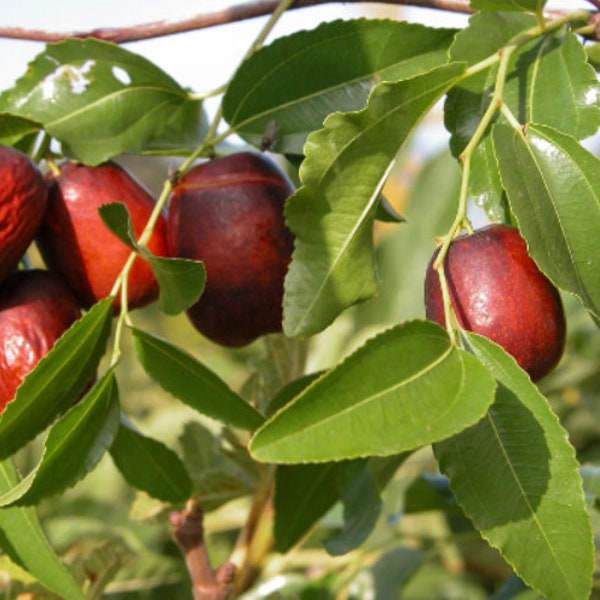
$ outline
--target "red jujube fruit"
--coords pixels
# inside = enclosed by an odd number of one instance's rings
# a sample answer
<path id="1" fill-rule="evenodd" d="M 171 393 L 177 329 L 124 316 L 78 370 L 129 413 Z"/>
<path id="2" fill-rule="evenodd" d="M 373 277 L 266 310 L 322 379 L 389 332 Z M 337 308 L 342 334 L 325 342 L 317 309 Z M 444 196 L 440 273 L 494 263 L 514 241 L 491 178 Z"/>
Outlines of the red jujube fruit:
<path id="1" fill-rule="evenodd" d="M 246 345 L 264 334 L 282 331 L 282 304 L 284 280 L 293 250 L 293 235 L 285 225 L 283 212 L 285 199 L 294 192 L 294 187 L 282 170 L 270 159 L 259 153 L 241 152 L 205 162 L 191 169 L 174 187 L 169 204 L 169 249 L 172 255 L 203 261 L 207 276 L 205 289 L 198 302 L 186 312 L 195 328 L 212 341 L 225 346 L 237 347 Z"/>
<path id="2" fill-rule="evenodd" d="M 4 410 L 6 404 L 14 398 L 17 388 L 42 357 L 50 351 L 57 340 L 81 315 L 77 301 L 66 284 L 59 275 L 43 270 L 35 269 L 24 271 L 17 271 L 8 276 L 0 286 L 0 412 Z"/>
<path id="3" fill-rule="evenodd" d="M 37 167 L 27 155 L 12 147 L 0 145 L 0 282 L 17 267 L 20 260 L 32 241 L 42 220 L 46 204 L 47 192 L 43 177 Z"/>
<path id="4" fill-rule="evenodd" d="M 131 252 L 130 248 L 109 230 L 102 221 L 98 213 L 98 208 L 105 203 L 122 202 L 128 208 L 135 236 L 140 236 L 156 203 L 150 192 L 122 167 L 111 161 L 94 167 L 68 162 L 60 167 L 60 173 L 48 181 L 49 190 L 47 210 L 42 226 L 36 239 L 43 258 L 49 269 L 58 271 L 65 279 L 82 306 L 86 309 L 110 293 L 116 280 Z M 128 306 L 132 309 L 144 306 L 158 298 L 158 284 L 151 269 L 145 261 L 137 257 L 129 275 L 128 288 Z M 162 214 L 155 225 L 148 247 L 155 255 L 163 256 L 167 255 L 166 220 Z M 120 296 L 115 297 L 115 308 L 120 307 Z"/>
<path id="5" fill-rule="evenodd" d="M 545 376 L 557 365 L 564 351 L 566 328 L 563 306 L 558 290 L 539 269 L 528 253 L 526 243 L 516 228 L 501 224 L 491 224 L 472 233 L 455 238 L 450 245 L 444 263 L 450 298 L 458 323 L 462 328 L 483 335 L 502 346 L 535 381 Z M 433 255 L 427 268 L 425 282 L 425 305 L 427 318 L 445 326 L 444 309 L 438 273 L 432 268 L 439 249 Z"/>

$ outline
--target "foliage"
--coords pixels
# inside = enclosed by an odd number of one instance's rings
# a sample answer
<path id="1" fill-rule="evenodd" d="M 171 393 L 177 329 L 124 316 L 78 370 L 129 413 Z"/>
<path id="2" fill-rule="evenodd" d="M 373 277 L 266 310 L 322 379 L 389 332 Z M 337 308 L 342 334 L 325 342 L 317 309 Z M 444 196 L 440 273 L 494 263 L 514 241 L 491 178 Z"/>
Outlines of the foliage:
<path id="1" fill-rule="evenodd" d="M 268 148 L 300 184 L 286 204 L 285 215 L 297 241 L 285 285 L 283 330 L 241 350 L 223 350 L 191 333 L 183 313 L 202 293 L 206 275 L 200 262 L 155 257 L 133 236 L 129 216 L 118 198 L 100 210 L 106 225 L 154 269 L 161 287 L 160 303 L 143 310 L 113 314 L 110 296 L 88 310 L 28 376 L 0 418 L 0 571 L 10 574 L 12 592 L 41 589 L 64 598 L 98 597 L 108 589 L 118 598 L 133 597 L 119 590 L 138 581 L 158 597 L 190 597 L 183 562 L 169 537 L 167 513 L 193 497 L 203 505 L 211 554 L 220 562 L 231 556 L 241 562 L 236 584 L 241 598 L 442 598 L 447 585 L 456 585 L 462 598 L 588 598 L 592 593 L 597 516 L 600 415 L 597 407 L 600 300 L 598 159 L 585 141 L 600 127 L 600 85 L 583 43 L 588 14 L 582 10 L 551 19 L 543 16 L 544 1 L 471 1 L 476 11 L 462 31 L 389 20 L 343 19 L 274 40 L 245 57 L 226 86 L 219 114 L 228 128 L 223 132 L 206 117 L 200 94 L 185 89 L 147 59 L 117 45 L 93 39 L 70 39 L 44 48 L 13 87 L 0 94 L 0 142 L 28 150 L 44 167 L 64 156 L 92 165 L 137 154 L 160 166 L 156 154 L 177 157 L 180 175 L 197 159 L 229 151 L 235 133 L 238 147 Z M 569 341 L 560 368 L 537 386 L 500 347 L 476 335 L 442 328 L 422 319 L 422 281 L 435 236 L 445 244 L 468 223 L 467 209 L 478 216 L 517 224 L 541 270 L 562 290 L 568 311 Z M 427 160 L 401 207 L 402 218 L 383 224 L 384 197 L 393 187 L 395 174 L 407 172 L 416 135 L 442 100 L 449 147 Z M 166 171 L 156 210 L 166 203 L 173 180 Z"/>

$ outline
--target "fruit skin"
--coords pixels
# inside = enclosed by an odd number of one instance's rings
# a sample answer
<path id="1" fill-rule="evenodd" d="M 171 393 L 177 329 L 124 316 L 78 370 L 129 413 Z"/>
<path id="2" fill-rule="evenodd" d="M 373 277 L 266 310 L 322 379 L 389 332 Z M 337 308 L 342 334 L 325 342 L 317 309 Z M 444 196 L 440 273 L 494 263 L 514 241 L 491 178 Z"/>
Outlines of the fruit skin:
<path id="1" fill-rule="evenodd" d="M 87 308 L 110 293 L 116 280 L 131 252 L 130 248 L 115 236 L 103 223 L 97 210 L 103 204 L 118 201 L 124 203 L 129 211 L 135 236 L 139 238 L 156 202 L 151 194 L 123 168 L 111 161 L 97 166 L 87 166 L 69 161 L 61 166 L 60 173 L 48 180 L 48 203 L 44 221 L 36 239 L 42 256 L 48 268 L 62 274 L 83 308 Z M 147 262 L 137 258 L 130 272 L 128 287 L 128 305 L 131 310 L 147 305 L 158 297 L 158 284 Z M 153 254 L 163 256 L 167 255 L 166 218 L 161 214 L 148 245 Z M 114 305 L 116 310 L 120 305 L 120 295 L 116 296 Z"/>
<path id="2" fill-rule="evenodd" d="M 283 212 L 285 199 L 295 191 L 293 185 L 284 173 L 265 155 L 249 152 L 239 152 L 203 163 L 190 170 L 172 190 L 169 208 L 169 249 L 173 255 L 203 261 L 208 278 L 201 299 L 186 312 L 190 321 L 199 332 L 218 344 L 231 347 L 244 346 L 266 333 L 280 332 L 282 328 L 282 304 L 284 280 L 293 250 L 294 236 L 285 226 Z"/>
<path id="3" fill-rule="evenodd" d="M 42 174 L 27 155 L 16 149 L 8 146 L 0 145 L 0 282 L 17 267 L 21 258 L 34 238 L 36 232 L 41 223 L 46 205 L 47 194 L 46 187 Z"/>
<path id="4" fill-rule="evenodd" d="M 47 354 L 57 340 L 81 315 L 79 305 L 66 284 L 58 274 L 39 269 L 17 271 L 8 276 L 0 287 L 0 413 L 9 401 L 13 399 L 18 386 L 43 356 Z"/>
<path id="5" fill-rule="evenodd" d="M 536 382 L 555 368 L 564 351 L 566 327 L 563 305 L 557 290 L 529 256 L 525 242 L 516 228 L 501 224 L 492 224 L 473 233 L 455 238 L 449 248 L 444 264 L 451 300 L 458 322 L 462 328 L 484 335 L 504 348 Z M 445 326 L 444 310 L 438 273 L 433 269 L 433 263 L 438 254 L 439 248 L 433 255 L 427 268 L 425 282 L 425 297 L 426 317 Z"/>

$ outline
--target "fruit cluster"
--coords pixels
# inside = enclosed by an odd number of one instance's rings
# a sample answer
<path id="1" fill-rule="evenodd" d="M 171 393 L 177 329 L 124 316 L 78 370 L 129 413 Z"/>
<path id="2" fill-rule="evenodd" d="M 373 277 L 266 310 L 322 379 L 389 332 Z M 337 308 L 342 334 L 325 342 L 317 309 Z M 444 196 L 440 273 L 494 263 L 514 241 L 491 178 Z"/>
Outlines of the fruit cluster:
<path id="1" fill-rule="evenodd" d="M 156 205 L 153 196 L 123 168 L 111 161 L 94 167 L 67 161 L 45 179 L 35 164 L 24 154 L 12 147 L 0 146 L 0 341 L 0 411 L 14 398 L 18 385 L 81 313 L 102 298 L 110 295 L 132 251 L 104 225 L 97 209 L 105 203 L 122 202 L 128 210 L 134 235 L 139 239 Z M 267 333 L 281 331 L 283 284 L 293 248 L 294 239 L 283 219 L 284 200 L 294 191 L 290 181 L 278 166 L 264 155 L 242 151 L 196 165 L 173 186 L 168 212 L 159 215 L 146 247 L 155 255 L 187 258 L 202 261 L 208 277 L 201 299 L 186 311 L 193 326 L 206 337 L 225 346 L 242 346 Z M 127 309 L 144 307 L 158 298 L 158 284 L 149 264 L 137 256 L 126 280 Z M 35 240 L 47 269 L 17 271 L 21 257 Z M 114 297 L 115 313 L 121 308 L 119 294 Z"/>
<path id="2" fill-rule="evenodd" d="M 132 251 L 103 224 L 98 209 L 105 203 L 122 202 L 128 210 L 134 235 L 139 239 L 156 205 L 153 196 L 123 168 L 111 161 L 95 167 L 67 161 L 45 178 L 28 156 L 13 148 L 0 145 L 0 408 L 1 412 L 27 374 L 81 314 L 99 300 L 111 294 Z M 239 152 L 197 164 L 173 184 L 167 210 L 156 219 L 146 247 L 156 255 L 201 260 L 207 272 L 206 286 L 199 300 L 186 311 L 192 326 L 218 345 L 241 347 L 268 333 L 281 331 L 284 280 L 295 242 L 284 221 L 284 204 L 295 188 L 279 167 L 262 153 Z M 452 314 L 457 326 L 481 334 L 503 346 L 536 381 L 553 370 L 562 354 L 565 341 L 565 318 L 559 293 L 529 256 L 525 242 L 514 227 L 496 224 L 454 239 L 448 247 L 443 263 L 449 298 L 444 299 L 434 252 L 426 272 L 425 297 L 426 317 L 446 326 L 446 315 Z M 137 256 L 125 281 L 128 310 L 142 307 L 158 299 L 158 284 L 149 264 Z M 20 259 L 34 239 L 48 270 L 17 270 Z M 115 313 L 121 308 L 119 294 L 114 297 Z"/>

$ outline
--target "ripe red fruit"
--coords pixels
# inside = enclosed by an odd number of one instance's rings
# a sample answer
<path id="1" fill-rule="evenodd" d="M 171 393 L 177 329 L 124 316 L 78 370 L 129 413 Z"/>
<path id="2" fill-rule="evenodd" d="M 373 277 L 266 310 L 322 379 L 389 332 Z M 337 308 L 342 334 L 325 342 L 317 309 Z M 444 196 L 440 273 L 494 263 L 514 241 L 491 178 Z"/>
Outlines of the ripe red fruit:
<path id="1" fill-rule="evenodd" d="M 563 306 L 557 289 L 538 268 L 528 253 L 526 243 L 515 227 L 494 223 L 469 235 L 460 236 L 452 241 L 444 262 L 450 297 L 458 322 L 462 328 L 484 335 L 504 348 L 535 381 L 541 379 L 555 367 L 562 355 L 565 343 L 566 327 Z M 432 268 L 439 248 L 431 259 L 427 268 L 425 282 L 425 305 L 427 318 L 445 326 L 444 310 L 438 273 Z"/>
<path id="2" fill-rule="evenodd" d="M 0 412 L 4 410 L 5 405 L 14 398 L 17 388 L 42 357 L 49 352 L 57 340 L 81 315 L 78 303 L 63 280 L 58 275 L 43 270 L 35 269 L 26 271 L 17 271 L 8 276 L 0 287 Z"/>
<path id="3" fill-rule="evenodd" d="M 30 160 L 28 156 L 16 149 L 8 146 L 0 146 L 0 282 L 18 266 L 19 261 L 32 241 L 42 219 L 46 204 L 46 186 L 42 176 L 36 165 Z"/>
<path id="4" fill-rule="evenodd" d="M 294 190 L 293 185 L 277 165 L 265 156 L 257 153 L 240 152 L 203 163 L 190 170 L 176 185 L 170 198 L 169 225 L 170 250 L 173 255 L 203 261 L 207 274 L 206 287 L 199 301 L 186 312 L 195 329 L 215 342 L 226 346 L 244 346 L 266 333 L 281 331 L 283 285 L 293 248 L 293 235 L 285 226 L 283 213 L 284 201 Z"/>
<path id="5" fill-rule="evenodd" d="M 132 251 L 103 224 L 97 209 L 104 204 L 117 201 L 124 203 L 129 211 L 135 236 L 140 236 L 155 204 L 154 197 L 124 169 L 111 161 L 98 166 L 85 166 L 69 161 L 62 166 L 58 175 L 50 179 L 47 210 L 37 240 L 40 251 L 48 268 L 61 273 L 76 296 L 82 307 L 87 308 L 110 293 L 117 278 Z M 143 306 L 158 298 L 158 284 L 148 264 L 139 258 L 135 262 L 130 273 L 128 288 L 128 304 L 131 309 Z M 166 218 L 160 216 L 148 246 L 154 254 L 164 256 L 167 252 L 166 229 Z M 120 297 L 115 298 L 115 308 L 120 307 Z"/>

